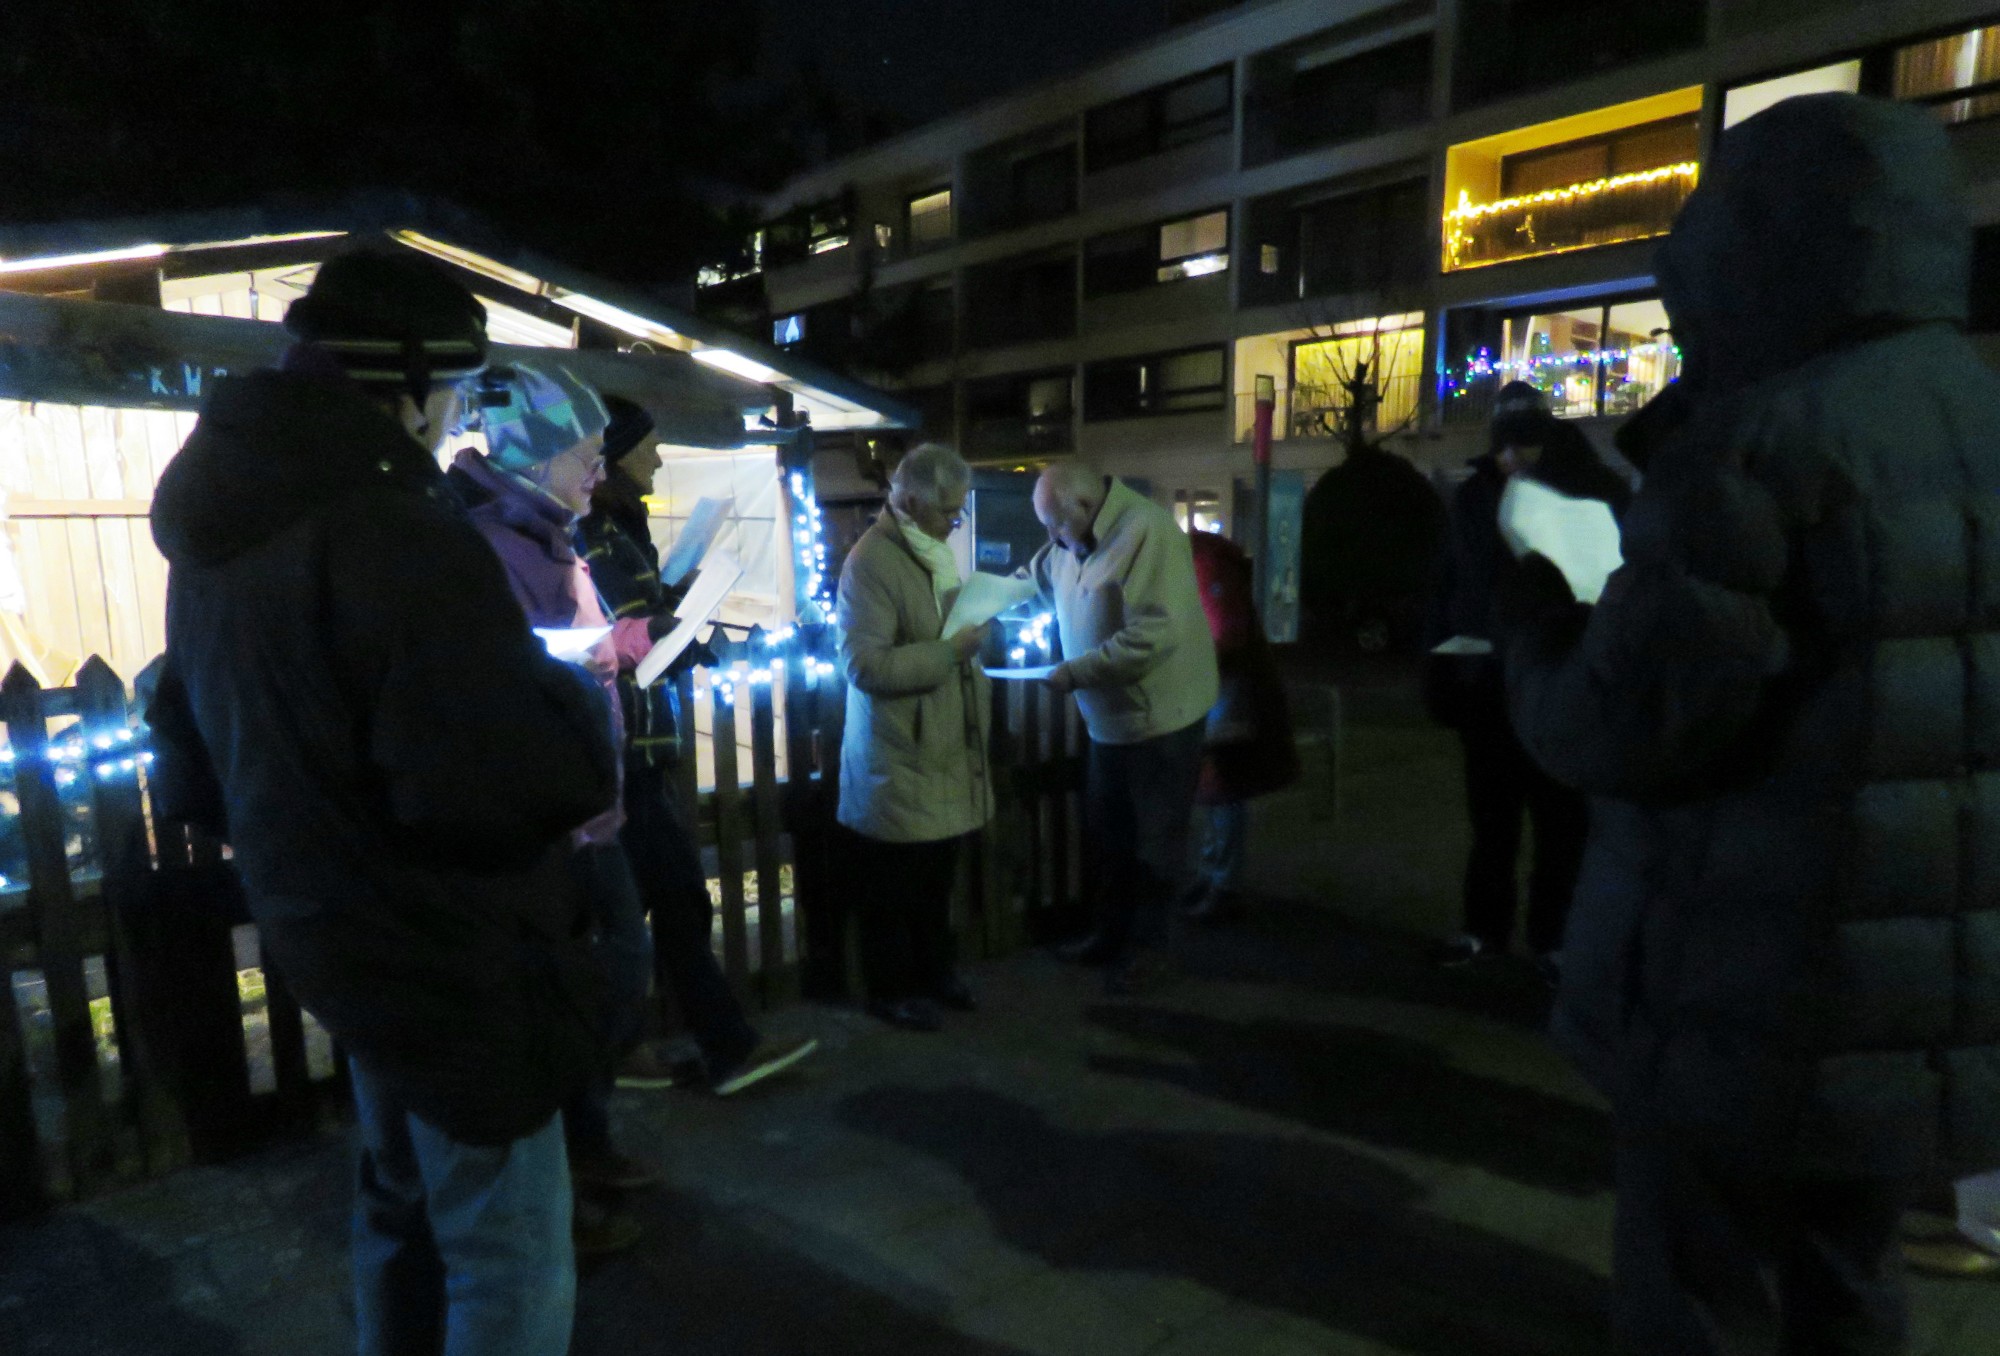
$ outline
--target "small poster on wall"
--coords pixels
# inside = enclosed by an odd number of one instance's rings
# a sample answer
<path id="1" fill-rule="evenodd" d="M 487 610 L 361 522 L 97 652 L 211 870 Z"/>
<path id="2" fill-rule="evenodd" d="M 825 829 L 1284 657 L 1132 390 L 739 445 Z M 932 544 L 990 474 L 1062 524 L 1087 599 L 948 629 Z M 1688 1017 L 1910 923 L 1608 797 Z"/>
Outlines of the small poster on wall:
<path id="1" fill-rule="evenodd" d="M 1302 524 L 1307 487 L 1305 473 L 1299 470 L 1272 470 L 1270 490 L 1270 533 L 1271 567 L 1266 576 L 1266 596 L 1258 601 L 1267 637 L 1272 643 L 1290 644 L 1298 641 L 1300 618 L 1300 583 Z"/>

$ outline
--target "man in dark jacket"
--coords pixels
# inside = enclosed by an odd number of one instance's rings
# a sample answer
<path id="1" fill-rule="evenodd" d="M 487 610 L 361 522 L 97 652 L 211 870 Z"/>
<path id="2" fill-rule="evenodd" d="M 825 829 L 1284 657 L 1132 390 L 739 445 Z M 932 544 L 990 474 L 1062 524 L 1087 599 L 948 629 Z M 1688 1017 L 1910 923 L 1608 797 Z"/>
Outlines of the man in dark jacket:
<path id="1" fill-rule="evenodd" d="M 451 384 L 484 361 L 483 308 L 455 281 L 415 255 L 358 253 L 329 261 L 285 323 L 300 340 L 280 369 L 222 381 L 159 486 L 152 521 L 169 566 L 167 662 L 152 711 L 165 781 L 183 793 L 164 813 L 209 824 L 231 843 L 266 948 L 300 999 L 349 1054 L 363 1147 L 355 1228 L 357 1314 L 364 1353 L 435 1348 L 439 1336 L 458 1354 L 566 1352 L 574 1291 L 568 1174 L 557 1108 L 600 1063 L 591 967 L 565 862 L 569 832 L 615 799 L 615 768 L 602 696 L 535 641 L 489 549 L 445 491 L 434 453 L 456 414 Z"/>
<path id="2" fill-rule="evenodd" d="M 1594 609 L 1575 608 L 1552 565 L 1530 556 L 1508 651 L 1509 695 L 1522 741 L 1554 775 L 1598 797 L 1565 953 L 1555 1032 L 1612 1101 L 1620 1132 L 1615 1262 L 1619 1327 L 1630 1350 L 1684 1356 L 1739 1349 L 1725 1334 L 1735 1304 L 1776 1305 L 1784 1353 L 1892 1353 L 1903 1346 L 1903 1295 L 1891 1259 L 1896 1222 L 1911 1186 L 2000 1165 L 2000 536 L 2000 382 L 1962 338 L 1971 250 L 1965 199 L 1945 136 L 1924 110 L 1837 95 L 1788 100 L 1730 131 L 1661 253 L 1658 274 L 1688 371 L 1624 524 L 1625 562 Z"/>
<path id="3" fill-rule="evenodd" d="M 793 1065 L 817 1049 L 817 1041 L 763 1041 L 722 974 L 712 946 L 713 905 L 691 827 L 668 777 L 680 757 L 677 709 L 669 679 L 643 690 L 627 667 L 618 682 L 626 735 L 624 783 L 625 824 L 619 835 L 653 924 L 660 977 L 671 989 L 702 1057 L 701 1075 L 715 1093 L 729 1096 Z M 614 619 L 649 618 L 656 638 L 670 628 L 678 595 L 663 582 L 644 500 L 662 463 L 651 416 L 636 403 L 609 394 L 604 401 L 611 415 L 603 451 L 608 473 L 592 494 L 592 511 L 578 527 L 579 548 Z M 621 1068 L 620 1081 L 628 1085 L 658 1085 L 650 1070 L 630 1062 Z M 704 647 L 696 645 L 675 666 L 714 660 Z"/>
<path id="4" fill-rule="evenodd" d="M 1454 967 L 1509 951 L 1519 911 L 1518 865 L 1524 817 L 1533 824 L 1534 858 L 1529 877 L 1525 939 L 1543 976 L 1552 983 L 1589 820 L 1585 796 L 1555 781 L 1529 758 L 1509 725 L 1500 658 L 1492 652 L 1429 654 L 1425 672 L 1425 699 L 1432 716 L 1459 733 L 1472 842 L 1463 877 L 1464 930 L 1438 946 L 1438 963 Z M 1442 577 L 1434 597 L 1427 643 L 1493 642 L 1496 586 L 1516 568 L 1497 521 L 1502 497 L 1514 476 L 1531 477 L 1573 497 L 1602 499 L 1621 513 L 1630 497 L 1629 485 L 1605 465 L 1582 432 L 1555 417 L 1539 389 L 1513 380 L 1497 394 L 1488 453 L 1475 459 L 1452 501 Z"/>

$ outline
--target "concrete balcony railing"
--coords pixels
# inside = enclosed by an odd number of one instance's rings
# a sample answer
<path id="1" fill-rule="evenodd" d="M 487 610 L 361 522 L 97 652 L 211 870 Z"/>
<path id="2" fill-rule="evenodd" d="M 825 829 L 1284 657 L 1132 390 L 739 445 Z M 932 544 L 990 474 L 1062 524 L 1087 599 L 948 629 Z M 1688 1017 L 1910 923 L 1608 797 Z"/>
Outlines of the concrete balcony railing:
<path id="1" fill-rule="evenodd" d="M 1670 230 L 1675 217 L 1696 185 L 1700 168 L 1692 161 L 1484 204 L 1475 204 L 1462 192 L 1458 206 L 1445 215 L 1445 270 L 1451 271 L 1662 236 Z"/>

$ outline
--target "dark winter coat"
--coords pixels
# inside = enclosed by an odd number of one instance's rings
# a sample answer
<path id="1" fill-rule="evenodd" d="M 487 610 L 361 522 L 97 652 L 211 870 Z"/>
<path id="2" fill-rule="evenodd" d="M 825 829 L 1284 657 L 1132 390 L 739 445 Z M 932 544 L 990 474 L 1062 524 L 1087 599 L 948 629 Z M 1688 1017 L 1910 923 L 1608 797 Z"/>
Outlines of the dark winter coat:
<path id="1" fill-rule="evenodd" d="M 1508 480 L 1494 454 L 1473 459 L 1470 474 L 1452 498 L 1443 558 L 1425 635 L 1426 650 L 1460 635 L 1491 642 L 1498 636 L 1495 611 L 1499 588 L 1517 565 L 1499 530 L 1498 515 Z M 1496 727 L 1506 720 L 1502 660 L 1496 655 L 1426 655 L 1423 690 L 1427 709 L 1441 723 L 1460 729 Z M 1580 429 L 1551 418 L 1534 478 L 1571 497 L 1600 499 L 1622 516 L 1632 494 L 1628 483 L 1604 463 Z"/>
<path id="2" fill-rule="evenodd" d="M 1557 777 L 1596 794 L 1591 838 L 1572 913 L 1555 1031 L 1630 1120 L 1794 1176 L 1954 1175 L 2000 1165 L 2000 382 L 1962 339 L 1970 247 L 1965 207 L 1945 137 L 1923 111 L 1839 96 L 1792 100 L 1732 130 L 1661 254 L 1662 289 L 1691 373 L 1677 427 L 1664 431 L 1624 525 L 1625 564 L 1596 606 L 1513 639 L 1508 688 L 1522 741 Z"/>
<path id="3" fill-rule="evenodd" d="M 669 618 L 680 597 L 661 580 L 658 550 L 652 538 L 642 492 L 630 479 L 613 469 L 593 495 L 592 511 L 577 528 L 576 546 L 589 566 L 610 615 L 618 619 Z M 633 672 L 620 670 L 618 691 L 630 753 L 650 766 L 670 766 L 679 754 L 675 685 L 662 679 L 649 689 L 640 689 Z M 690 648 L 696 659 L 706 652 L 698 645 Z"/>
<path id="4" fill-rule="evenodd" d="M 1300 770 L 1287 694 L 1255 607 L 1251 563 L 1236 543 L 1215 533 L 1193 532 L 1189 536 L 1203 609 L 1215 644 L 1222 693 L 1210 717 L 1197 800 L 1202 805 L 1242 802 L 1282 788 L 1296 780 Z"/>
<path id="5" fill-rule="evenodd" d="M 164 816 L 206 822 L 227 835 L 267 950 L 308 1011 L 420 1116 L 461 1141 L 500 1144 L 540 1128 L 598 1064 L 595 986 L 566 864 L 568 831 L 609 804 L 616 786 L 602 697 L 588 680 L 547 656 L 530 631 L 491 551 L 448 493 L 432 456 L 347 381 L 267 371 L 218 383 L 191 437 L 163 475 L 152 512 L 155 538 L 169 562 L 167 663 L 152 711 L 167 801 Z"/>

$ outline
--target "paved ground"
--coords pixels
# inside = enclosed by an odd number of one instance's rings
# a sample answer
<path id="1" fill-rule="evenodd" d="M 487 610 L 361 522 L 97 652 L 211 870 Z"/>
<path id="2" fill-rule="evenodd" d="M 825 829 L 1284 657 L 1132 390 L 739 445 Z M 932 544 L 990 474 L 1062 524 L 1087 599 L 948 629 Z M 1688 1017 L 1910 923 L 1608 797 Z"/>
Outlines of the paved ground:
<path id="1" fill-rule="evenodd" d="M 1543 998 L 1524 966 L 1445 978 L 1422 964 L 1422 936 L 1448 927 L 1461 835 L 1450 751 L 1396 700 L 1353 693 L 1345 814 L 1336 824 L 1318 784 L 1263 811 L 1257 843 L 1267 901 L 1247 928 L 1185 938 L 1188 980 L 1155 1000 L 1106 1002 L 1083 975 L 1036 956 L 976 968 L 987 1009 L 936 1038 L 890 1033 L 849 1012 L 803 1007 L 773 1025 L 822 1035 L 830 1049 L 804 1075 L 732 1104 L 668 1093 L 622 1101 L 622 1135 L 668 1164 L 671 1187 L 632 1202 L 652 1231 L 643 1249 L 595 1268 L 583 1281 L 578 1353 L 935 1354 L 942 1356 L 1361 1356 L 1554 1356 L 1603 1352 L 1608 1155 L 1604 1113 L 1536 1034 Z M 0 1236 L 0 1353 L 339 1353 L 352 1349 L 343 1266 L 347 1149 L 332 1139 L 175 1177 Z M 1920 1286 L 1923 1356 L 2000 1352 L 2000 1286 Z"/>

